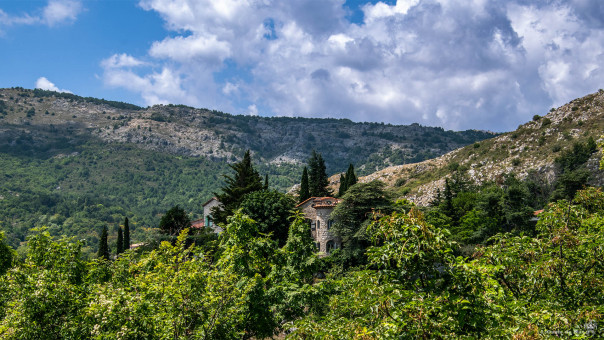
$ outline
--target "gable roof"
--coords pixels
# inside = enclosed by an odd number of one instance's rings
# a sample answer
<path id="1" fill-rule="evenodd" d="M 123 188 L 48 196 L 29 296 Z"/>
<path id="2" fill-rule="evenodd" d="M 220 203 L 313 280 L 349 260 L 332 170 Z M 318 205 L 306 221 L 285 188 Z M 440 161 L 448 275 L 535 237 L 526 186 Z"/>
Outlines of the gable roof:
<path id="1" fill-rule="evenodd" d="M 312 201 L 314 209 L 315 208 L 321 208 L 334 207 L 342 200 L 332 197 L 311 197 L 295 206 L 297 207 L 296 208 L 300 207 L 306 204 L 311 201 Z"/>
<path id="2" fill-rule="evenodd" d="M 217 198 L 218 197 L 213 197 L 207 201 L 201 205 L 204 206 L 204 207 L 214 200 L 218 201 L 219 202 Z"/>

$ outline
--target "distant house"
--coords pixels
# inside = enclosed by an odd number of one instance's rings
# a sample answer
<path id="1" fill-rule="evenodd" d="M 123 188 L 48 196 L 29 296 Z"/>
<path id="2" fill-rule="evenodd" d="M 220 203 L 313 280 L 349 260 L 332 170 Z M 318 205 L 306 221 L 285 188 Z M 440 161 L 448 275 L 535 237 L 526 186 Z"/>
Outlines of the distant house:
<path id="1" fill-rule="evenodd" d="M 539 215 L 544 212 L 544 209 L 542 209 L 540 210 L 535 211 L 534 210 L 533 215 L 530 220 L 534 222 L 537 222 L 539 219 Z"/>
<path id="2" fill-rule="evenodd" d="M 330 215 L 333 210 L 340 201 L 339 199 L 331 197 L 312 197 L 295 206 L 303 213 L 311 231 L 311 235 L 316 244 L 317 250 L 322 256 L 329 255 L 332 251 L 341 247 L 341 240 L 334 235 L 329 231 L 334 221 L 330 219 Z"/>
<path id="3" fill-rule="evenodd" d="M 212 198 L 203 204 L 203 218 L 202 222 L 204 227 L 208 227 L 212 228 L 215 233 L 220 233 L 224 230 L 218 226 L 214 224 L 211 214 L 212 214 L 212 208 L 219 206 L 222 206 L 222 204 L 216 197 L 212 197 Z"/>

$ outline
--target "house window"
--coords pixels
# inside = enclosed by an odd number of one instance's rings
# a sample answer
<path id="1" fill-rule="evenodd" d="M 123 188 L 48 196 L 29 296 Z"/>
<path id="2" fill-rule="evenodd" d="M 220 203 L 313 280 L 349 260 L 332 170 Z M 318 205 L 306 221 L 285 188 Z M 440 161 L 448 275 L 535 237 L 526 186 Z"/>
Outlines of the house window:
<path id="1" fill-rule="evenodd" d="M 332 228 L 331 227 L 333 226 L 333 220 L 328 220 L 327 226 L 328 230 Z"/>
<path id="2" fill-rule="evenodd" d="M 326 247 L 326 253 L 329 254 L 334 250 L 336 249 L 336 245 L 334 241 L 332 240 L 331 240 L 327 242 Z"/>
<path id="3" fill-rule="evenodd" d="M 318 242 L 317 241 L 316 246 L 317 251 L 320 251 L 320 243 Z"/>
<path id="4" fill-rule="evenodd" d="M 320 220 L 317 220 L 316 225 L 318 230 L 319 228 L 320 230 Z"/>

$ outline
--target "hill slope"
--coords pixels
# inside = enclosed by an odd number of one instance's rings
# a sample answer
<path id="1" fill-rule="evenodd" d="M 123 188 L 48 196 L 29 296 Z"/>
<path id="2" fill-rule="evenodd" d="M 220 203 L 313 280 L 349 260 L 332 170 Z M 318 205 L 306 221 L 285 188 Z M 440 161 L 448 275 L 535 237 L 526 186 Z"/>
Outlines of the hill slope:
<path id="1" fill-rule="evenodd" d="M 14 88 L 0 90 L 0 178 L 4 182 L 0 189 L 0 229 L 7 231 L 10 244 L 16 247 L 23 242 L 30 227 L 48 225 L 52 234 L 76 235 L 87 240 L 90 247 L 95 247 L 98 230 L 104 225 L 110 224 L 110 234 L 115 235 L 119 223 L 128 215 L 134 230 L 133 239 L 140 240 L 145 234 L 142 226 L 155 226 L 164 212 L 176 203 L 191 213 L 193 219 L 200 217 L 202 203 L 218 190 L 222 182 L 221 174 L 229 172 L 228 163 L 235 161 L 249 148 L 261 174 L 269 174 L 271 187 L 282 190 L 298 182 L 303 164 L 313 148 L 322 153 L 330 172 L 343 171 L 352 162 L 361 174 L 367 174 L 390 165 L 415 162 L 437 156 L 467 144 L 493 136 L 492 133 L 477 131 L 456 132 L 417 125 L 399 126 L 371 123 L 354 123 L 348 120 L 235 116 L 219 112 L 182 106 L 162 105 L 144 108 L 129 104 L 48 91 Z"/>
<path id="2" fill-rule="evenodd" d="M 377 179 L 383 181 L 392 187 L 400 187 L 399 193 L 422 205 L 428 204 L 434 197 L 438 189 L 444 188 L 444 179 L 450 176 L 453 171 L 461 170 L 467 174 L 470 179 L 477 183 L 492 181 L 507 173 L 515 173 L 522 179 L 534 172 L 552 183 L 558 173 L 554 161 L 561 151 L 572 147 L 575 142 L 585 142 L 590 136 L 597 141 L 604 132 L 604 89 L 599 92 L 574 100 L 556 109 L 553 109 L 543 117 L 536 115 L 533 120 L 519 126 L 517 130 L 458 149 L 436 158 L 413 164 L 399 165 L 386 168 L 360 178 L 363 183 Z M 604 186 L 604 173 L 598 169 L 598 162 L 603 154 L 596 152 L 586 165 L 592 174 L 590 184 Z M 336 188 L 338 176 L 333 176 L 332 183 Z"/>

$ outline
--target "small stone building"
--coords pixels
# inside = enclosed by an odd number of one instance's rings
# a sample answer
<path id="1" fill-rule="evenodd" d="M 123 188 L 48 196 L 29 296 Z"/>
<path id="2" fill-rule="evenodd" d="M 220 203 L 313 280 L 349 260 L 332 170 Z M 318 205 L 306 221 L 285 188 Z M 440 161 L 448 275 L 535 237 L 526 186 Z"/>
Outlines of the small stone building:
<path id="1" fill-rule="evenodd" d="M 331 213 L 340 200 L 332 197 L 311 197 L 296 206 L 304 215 L 311 231 L 311 235 L 316 244 L 317 250 L 322 256 L 329 255 L 332 250 L 337 249 L 341 247 L 341 240 L 335 236 L 329 231 L 334 221 L 329 218 Z"/>
<path id="2" fill-rule="evenodd" d="M 212 214 L 212 208 L 216 207 L 217 206 L 222 206 L 222 203 L 215 197 L 213 197 L 205 203 L 203 205 L 203 223 L 204 227 L 209 227 L 216 233 L 221 233 L 223 230 L 213 222 L 211 214 Z"/>

